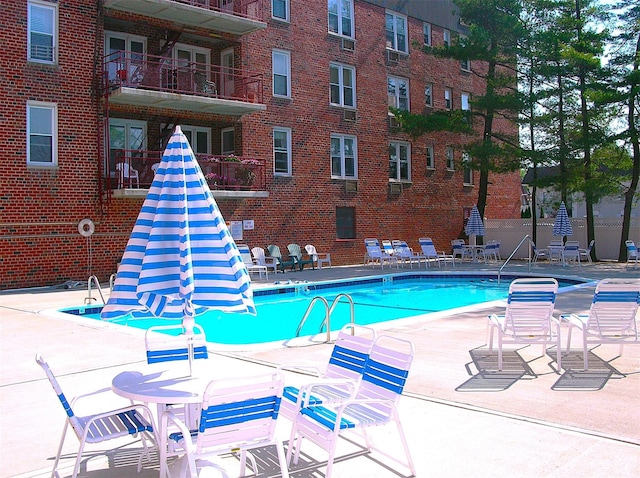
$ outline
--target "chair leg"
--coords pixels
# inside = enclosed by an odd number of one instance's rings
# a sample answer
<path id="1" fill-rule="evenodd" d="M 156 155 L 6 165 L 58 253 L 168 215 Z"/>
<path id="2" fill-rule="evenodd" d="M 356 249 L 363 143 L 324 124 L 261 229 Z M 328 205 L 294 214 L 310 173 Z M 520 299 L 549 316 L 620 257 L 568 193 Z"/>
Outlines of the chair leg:
<path id="1" fill-rule="evenodd" d="M 276 448 L 279 461 L 282 478 L 289 478 L 289 474 L 283 444 L 279 439 L 276 444 Z"/>
<path id="2" fill-rule="evenodd" d="M 61 453 L 65 439 L 68 426 L 68 422 L 66 419 L 64 424 L 61 438 L 56 456 L 53 467 L 51 478 L 55 478 L 57 473 L 57 468 L 61 454 Z"/>
<path id="3" fill-rule="evenodd" d="M 584 371 L 588 370 L 588 356 L 587 341 L 586 324 L 585 326 L 585 330 L 583 330 L 583 359 Z"/>

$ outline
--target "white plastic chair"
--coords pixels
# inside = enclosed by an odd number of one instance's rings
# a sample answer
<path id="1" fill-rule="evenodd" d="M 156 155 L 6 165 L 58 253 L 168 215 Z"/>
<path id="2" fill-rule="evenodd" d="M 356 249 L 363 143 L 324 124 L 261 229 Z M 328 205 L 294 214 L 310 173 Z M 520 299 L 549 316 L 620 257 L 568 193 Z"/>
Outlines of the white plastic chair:
<path id="1" fill-rule="evenodd" d="M 307 367 L 293 366 L 294 370 L 301 370 L 316 375 L 315 383 L 317 378 L 330 379 L 331 384 L 318 384 L 312 387 L 305 387 L 305 392 L 312 396 L 307 400 L 315 405 L 340 402 L 350 397 L 362 377 L 366 361 L 369 355 L 376 336 L 375 330 L 371 328 L 347 323 L 339 332 L 326 367 L 322 372 L 315 367 Z M 300 393 L 300 388 L 292 386 L 285 386 L 283 393 L 283 398 L 281 406 L 281 414 L 293 421 L 297 413 L 306 397 Z M 335 380 L 344 381 L 341 385 Z"/>
<path id="2" fill-rule="evenodd" d="M 567 241 L 564 246 L 562 253 L 563 253 L 563 265 L 571 264 L 575 264 L 577 262 L 580 266 L 580 262 L 579 241 Z"/>
<path id="3" fill-rule="evenodd" d="M 594 248 L 595 240 L 591 240 L 587 248 L 586 249 L 580 248 L 579 249 L 579 254 L 581 259 L 583 258 L 587 260 L 590 264 L 591 262 L 592 264 L 591 253 L 593 246 Z"/>
<path id="4" fill-rule="evenodd" d="M 131 187 L 135 184 L 136 188 L 139 188 L 139 174 L 137 170 L 132 168 L 127 162 L 121 162 L 116 164 L 116 169 L 118 172 L 118 188 L 120 189 L 126 187 L 126 186 Z"/>
<path id="5" fill-rule="evenodd" d="M 66 413 L 66 418 L 61 439 L 52 470 L 52 478 L 57 475 L 57 469 L 68 427 L 70 426 L 80 442 L 72 477 L 77 477 L 85 445 L 105 442 L 109 440 L 130 436 L 141 439 L 144 449 L 138 461 L 137 471 L 140 472 L 142 465 L 142 459 L 145 455 L 148 461 L 150 449 L 156 447 L 156 439 L 152 425 L 153 421 L 151 412 L 146 406 L 139 404 L 86 416 L 76 416 L 72 408 L 78 400 L 106 391 L 102 390 L 89 394 L 79 396 L 68 402 L 48 364 L 41 355 L 36 355 L 35 361 L 41 366 L 60 401 Z M 151 448 L 146 442 L 151 441 Z"/>
<path id="6" fill-rule="evenodd" d="M 235 452 L 240 452 L 240 476 L 245 476 L 247 454 L 251 462 L 254 474 L 258 474 L 256 462 L 250 454 L 250 450 L 275 444 L 279 461 L 281 477 L 285 478 L 289 476 L 282 442 L 276 438 L 275 433 L 283 387 L 283 376 L 279 371 L 266 375 L 219 380 L 215 380 L 209 383 L 204 393 L 198 430 L 191 430 L 169 410 L 162 414 L 160 459 L 165 461 L 168 457 L 179 456 L 180 476 L 188 476 L 196 478 L 202 466 L 215 466 L 207 460 L 219 455 Z M 171 427 L 178 430 L 167 436 L 164 432 Z"/>
<path id="7" fill-rule="evenodd" d="M 494 332 L 497 332 L 498 351 L 498 370 L 501 371 L 503 367 L 503 344 L 541 344 L 543 348 L 542 354 L 545 354 L 547 345 L 556 344 L 558 371 L 561 367 L 560 324 L 553 316 L 558 286 L 558 282 L 552 278 L 523 278 L 516 279 L 510 284 L 506 310 L 504 315 L 493 314 L 488 317 L 489 331 L 489 351 L 493 351 L 493 340 Z"/>
<path id="8" fill-rule="evenodd" d="M 568 320 L 569 326 L 567 344 L 567 353 L 570 349 L 571 335 L 574 327 L 579 329 L 582 333 L 584 370 L 588 370 L 588 344 L 618 344 L 620 348 L 619 354 L 622 355 L 623 345 L 627 343 L 640 344 L 636 315 L 640 301 L 640 279 L 603 279 L 598 284 L 588 314 L 584 315 L 573 314 L 569 315 L 563 315 L 562 318 Z"/>
<path id="9" fill-rule="evenodd" d="M 326 450 L 329 454 L 325 477 L 330 478 L 338 439 L 347 432 L 360 432 L 369 451 L 375 451 L 390 459 L 407 467 L 415 477 L 416 473 L 397 410 L 397 405 L 405 385 L 413 358 L 413 346 L 411 342 L 382 334 L 376 338 L 365 366 L 362 378 L 353 397 L 339 404 L 325 405 L 313 405 L 312 394 L 306 394 L 305 390 L 300 391 L 306 397 L 293 423 L 287 456 L 287 461 L 297 464 L 303 440 L 307 439 Z M 382 426 L 395 423 L 399 439 L 399 444 L 403 447 L 404 461 L 393 454 L 388 443 L 383 447 L 376 447 L 367 431 L 371 427 Z M 307 387 L 311 388 L 315 385 L 310 383 Z"/>
<path id="10" fill-rule="evenodd" d="M 244 244 L 238 244 L 237 246 L 240 253 L 242 259 L 246 267 L 249 274 L 258 272 L 261 279 L 264 271 L 266 281 L 268 278 L 268 271 L 266 266 L 258 264 L 252 256 L 251 252 L 248 246 Z"/>
<path id="11" fill-rule="evenodd" d="M 534 244 L 536 243 L 531 242 L 531 246 L 533 251 L 533 256 L 532 263 L 536 263 L 539 259 L 546 260 L 550 260 L 550 258 L 549 249 L 543 248 L 539 248 Z"/>
<path id="12" fill-rule="evenodd" d="M 452 247 L 452 254 L 454 258 L 454 259 L 459 256 L 461 262 L 464 259 L 465 255 L 465 243 L 463 239 L 455 239 L 451 241 Z"/>
<path id="13" fill-rule="evenodd" d="M 276 258 L 265 255 L 264 249 L 260 247 L 255 247 L 251 249 L 251 253 L 253 257 L 258 265 L 266 267 L 268 272 L 268 269 L 273 269 L 274 274 L 278 272 L 278 262 Z"/>
<path id="14" fill-rule="evenodd" d="M 436 251 L 435 246 L 431 238 L 427 237 L 419 237 L 419 243 L 421 247 L 423 255 L 425 256 L 427 265 L 429 267 L 432 260 L 436 261 L 439 268 L 442 261 L 444 262 L 446 267 L 446 262 L 450 262 L 455 269 L 455 260 L 453 255 L 449 255 L 442 251 Z"/>
<path id="15" fill-rule="evenodd" d="M 312 259 L 315 265 L 317 265 L 318 269 L 322 269 L 322 264 L 327 264 L 331 269 L 331 262 L 330 253 L 318 253 L 314 245 L 308 244 L 305 247 L 306 252 Z"/>

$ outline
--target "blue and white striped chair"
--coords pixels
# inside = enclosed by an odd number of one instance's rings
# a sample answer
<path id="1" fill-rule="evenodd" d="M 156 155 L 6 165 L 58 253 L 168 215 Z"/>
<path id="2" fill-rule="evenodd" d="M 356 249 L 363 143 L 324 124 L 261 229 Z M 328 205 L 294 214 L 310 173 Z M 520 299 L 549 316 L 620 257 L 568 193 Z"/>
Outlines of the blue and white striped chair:
<path id="1" fill-rule="evenodd" d="M 139 459 L 137 471 L 140 472 L 142 465 L 142 459 L 145 455 L 149 461 L 149 450 L 156 447 L 156 438 L 154 433 L 151 411 L 144 405 L 132 405 L 118 409 L 86 416 L 76 416 L 72 408 L 79 399 L 88 397 L 102 391 L 91 394 L 78 396 L 69 402 L 62 391 L 57 380 L 46 361 L 40 355 L 36 355 L 36 362 L 41 366 L 60 401 L 67 416 L 52 471 L 52 478 L 57 475 L 57 469 L 67 430 L 70 425 L 80 442 L 72 477 L 75 478 L 78 474 L 83 452 L 86 444 L 95 444 L 118 438 L 130 436 L 141 439 L 144 449 Z M 147 440 L 151 443 L 151 447 L 147 444 Z"/>
<path id="2" fill-rule="evenodd" d="M 640 344 L 640 339 L 636 317 L 640 300 L 640 279 L 603 279 L 598 283 L 588 314 L 584 315 L 574 314 L 561 316 L 569 322 L 567 345 L 567 353 L 570 349 L 571 335 L 574 327 L 582 330 L 583 342 L 583 354 L 584 370 L 588 370 L 588 344 L 617 344 L 621 347 L 619 352 L 621 356 L 624 344 L 632 343 Z"/>
<path id="3" fill-rule="evenodd" d="M 493 314 L 488 317 L 489 335 L 489 351 L 493 351 L 493 340 L 494 332 L 497 332 L 498 349 L 498 370 L 501 371 L 503 367 L 503 344 L 541 344 L 543 348 L 542 354 L 545 354 L 547 345 L 556 344 L 558 371 L 561 367 L 560 322 L 553 317 L 553 313 L 558 289 L 558 282 L 552 278 L 522 278 L 513 280 L 510 286 L 506 309 L 504 315 Z"/>
<path id="4" fill-rule="evenodd" d="M 293 423 L 287 456 L 287 462 L 297 464 L 303 439 L 307 439 L 326 450 L 329 454 L 325 477 L 330 478 L 338 439 L 345 433 L 350 431 L 362 433 L 368 451 L 375 451 L 396 462 L 405 465 L 411 472 L 411 476 L 416 476 L 416 471 L 408 447 L 397 409 L 397 404 L 404 388 L 413 358 L 413 346 L 411 342 L 386 335 L 377 336 L 365 365 L 362 378 L 353 396 L 338 404 L 330 404 L 314 405 L 312 396 L 300 390 L 306 398 Z M 389 446 L 382 448 L 375 447 L 367 431 L 369 427 L 386 425 L 394 422 L 400 439 L 398 443 L 403 447 L 404 461 L 393 454 Z M 313 387 L 314 383 L 307 386 Z"/>
<path id="5" fill-rule="evenodd" d="M 627 240 L 625 243 L 627 250 L 627 263 L 635 263 L 635 268 L 637 268 L 640 263 L 640 253 L 637 247 L 633 241 Z"/>
<path id="6" fill-rule="evenodd" d="M 204 359 L 208 358 L 208 350 L 206 344 L 206 336 L 201 326 L 197 324 L 193 325 L 194 332 L 192 336 L 185 335 L 185 330 L 182 324 L 172 325 L 153 326 L 148 329 L 145 334 L 145 341 L 147 361 L 148 364 L 175 361 L 185 361 L 189 359 L 189 340 L 193 348 L 193 359 Z"/>
<path id="7" fill-rule="evenodd" d="M 279 372 L 264 375 L 212 381 L 205 389 L 198 428 L 191 431 L 170 409 L 162 414 L 160 459 L 164 460 L 172 456 L 180 456 L 181 476 L 198 477 L 200 466 L 212 464 L 207 460 L 216 456 L 233 452 L 241 452 L 240 476 L 245 476 L 247 452 L 253 449 L 272 445 L 276 446 L 282 478 L 289 478 L 282 441 L 276 439 L 275 432 L 283 388 L 283 375 Z M 253 457 L 249 454 L 254 474 L 258 474 L 256 463 Z M 177 427 L 176 431 L 167 436 L 164 432 L 170 428 Z"/>

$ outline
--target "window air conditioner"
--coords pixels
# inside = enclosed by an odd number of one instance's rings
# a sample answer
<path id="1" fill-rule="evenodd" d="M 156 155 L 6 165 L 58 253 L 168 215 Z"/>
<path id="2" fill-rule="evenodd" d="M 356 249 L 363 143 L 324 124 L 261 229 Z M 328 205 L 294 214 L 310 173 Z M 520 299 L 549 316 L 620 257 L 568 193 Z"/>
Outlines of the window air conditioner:
<path id="1" fill-rule="evenodd" d="M 345 109 L 344 111 L 343 109 L 343 116 L 345 121 L 355 121 L 356 119 L 356 111 L 354 110 Z"/>
<path id="2" fill-rule="evenodd" d="M 389 115 L 388 117 L 389 119 L 389 127 L 392 128 L 399 128 L 399 123 L 396 117 L 394 116 Z"/>
<path id="3" fill-rule="evenodd" d="M 391 50 L 387 50 L 387 59 L 389 63 L 392 63 L 397 64 L 399 60 L 399 53 L 396 51 Z"/>
<path id="4" fill-rule="evenodd" d="M 355 49 L 355 40 L 347 38 L 342 38 L 341 41 L 341 49 L 344 51 L 348 51 L 353 52 Z"/>
<path id="5" fill-rule="evenodd" d="M 392 182 L 390 182 L 389 185 L 390 193 L 396 195 L 401 193 L 402 191 L 402 183 Z"/>
<path id="6" fill-rule="evenodd" d="M 349 181 L 345 181 L 345 191 L 349 193 L 354 193 L 358 191 L 358 182 L 353 180 L 347 180 Z"/>

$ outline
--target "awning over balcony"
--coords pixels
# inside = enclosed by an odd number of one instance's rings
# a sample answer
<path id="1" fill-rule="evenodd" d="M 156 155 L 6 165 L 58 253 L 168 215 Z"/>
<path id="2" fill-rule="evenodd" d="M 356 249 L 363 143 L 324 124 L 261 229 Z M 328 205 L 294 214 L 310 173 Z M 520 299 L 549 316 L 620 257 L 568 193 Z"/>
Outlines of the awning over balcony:
<path id="1" fill-rule="evenodd" d="M 105 0 L 104 4 L 106 8 L 129 12 L 145 16 L 169 21 L 176 24 L 224 32 L 237 35 L 243 35 L 258 30 L 266 28 L 266 23 L 262 21 L 263 16 L 261 0 L 236 0 L 232 2 L 226 2 L 222 0 Z"/>

